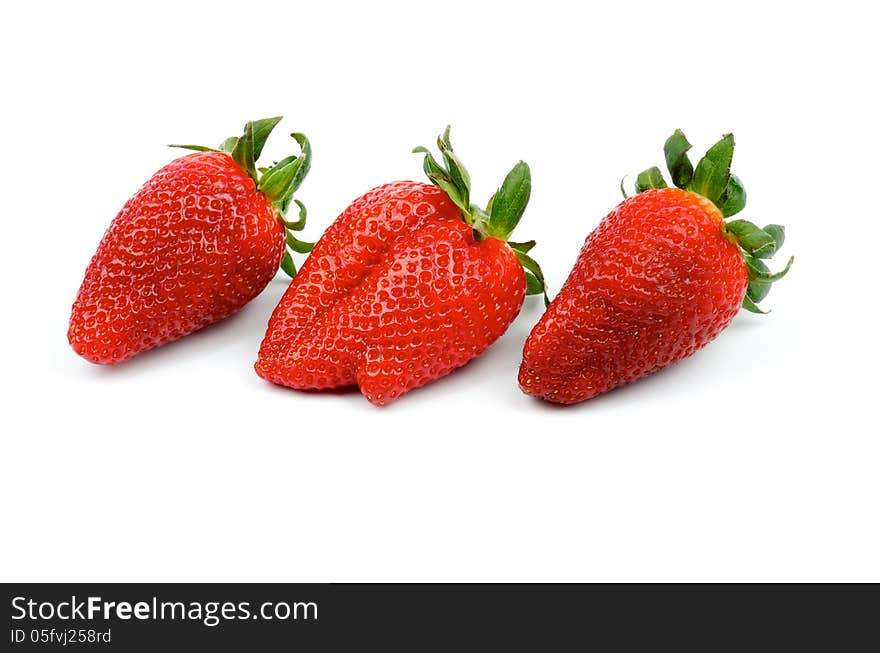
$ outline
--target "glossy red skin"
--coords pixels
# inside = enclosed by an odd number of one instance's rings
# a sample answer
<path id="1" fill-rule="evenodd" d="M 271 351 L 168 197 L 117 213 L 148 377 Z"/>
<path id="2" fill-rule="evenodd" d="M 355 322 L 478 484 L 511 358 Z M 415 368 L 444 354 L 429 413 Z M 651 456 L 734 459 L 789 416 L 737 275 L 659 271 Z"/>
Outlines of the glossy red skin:
<path id="1" fill-rule="evenodd" d="M 285 245 L 284 230 L 270 201 L 256 189 L 254 182 L 227 153 L 201 152 L 179 158 L 157 172 L 126 204 L 111 223 L 89 265 L 72 310 L 67 339 L 78 354 L 96 364 L 113 364 L 201 329 L 234 313 L 262 291 L 277 271 Z"/>
<path id="2" fill-rule="evenodd" d="M 747 272 L 741 250 L 722 233 L 723 217 L 714 204 L 701 196 L 675 188 L 645 191 L 620 203 L 586 239 L 570 277 L 525 342 L 518 382 L 525 393 L 558 403 L 569 404 L 583 401 L 670 365 L 703 347 L 725 329 L 741 307 L 747 284 Z"/>
<path id="3" fill-rule="evenodd" d="M 477 242 L 454 203 L 438 187 L 415 182 L 398 182 L 375 188 L 351 204 L 322 236 L 271 317 L 255 369 L 264 380 L 302 390 L 357 386 L 373 405 L 386 405 L 405 393 L 441 377 L 478 356 L 506 330 L 521 308 L 525 291 L 524 272 L 512 250 L 502 241 L 490 238 Z"/>

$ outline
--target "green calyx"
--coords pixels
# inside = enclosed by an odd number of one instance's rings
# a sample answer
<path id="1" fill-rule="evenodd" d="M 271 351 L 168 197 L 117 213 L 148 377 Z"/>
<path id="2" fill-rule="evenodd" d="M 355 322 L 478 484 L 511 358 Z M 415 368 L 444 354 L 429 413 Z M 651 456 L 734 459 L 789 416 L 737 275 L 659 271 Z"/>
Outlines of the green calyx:
<path id="1" fill-rule="evenodd" d="M 733 134 L 726 134 L 706 152 L 694 168 L 687 154 L 692 147 L 681 130 L 677 130 L 667 140 L 664 146 L 665 159 L 672 183 L 675 187 L 701 195 L 714 203 L 725 218 L 729 218 L 741 211 L 746 205 L 746 192 L 740 179 L 730 171 L 734 147 Z M 724 235 L 741 248 L 748 272 L 747 292 L 742 305 L 745 309 L 755 313 L 767 313 L 758 307 L 758 303 L 766 297 L 772 284 L 786 275 L 795 258 L 790 258 L 782 271 L 772 274 L 761 259 L 769 259 L 783 246 L 785 235 L 784 226 L 773 224 L 760 228 L 744 219 L 727 220 L 724 225 Z M 653 189 L 667 188 L 661 169 L 653 167 L 638 174 L 635 185 L 637 194 Z M 621 192 L 627 197 L 624 186 L 621 181 Z"/>
<path id="2" fill-rule="evenodd" d="M 469 173 L 454 151 L 450 141 L 450 128 L 448 125 L 443 134 L 438 136 L 437 143 L 445 165 L 441 165 L 426 147 L 415 147 L 413 153 L 425 154 L 423 168 L 431 182 L 442 189 L 461 212 L 463 221 L 473 228 L 475 237 L 479 240 L 494 238 L 506 242 L 514 252 L 525 270 L 528 295 L 543 294 L 545 305 L 549 304 L 544 277 L 539 264 L 527 254 L 536 245 L 535 241 L 515 242 L 509 239 L 524 213 L 531 194 L 531 177 L 529 165 L 522 161 L 518 162 L 507 175 L 498 190 L 492 195 L 484 209 L 471 202 L 471 182 Z"/>
<path id="3" fill-rule="evenodd" d="M 281 116 L 247 122 L 242 136 L 226 138 L 217 148 L 195 145 L 169 145 L 174 147 L 198 151 L 225 152 L 253 179 L 258 190 L 270 200 L 277 211 L 285 229 L 287 248 L 281 262 L 280 268 L 293 278 L 297 271 L 290 252 L 305 253 L 310 251 L 314 244 L 297 239 L 294 233 L 300 231 L 305 227 L 307 214 L 305 206 L 293 197 L 310 170 L 312 154 L 310 143 L 303 133 L 292 133 L 291 137 L 299 144 L 300 153 L 285 158 L 269 167 L 258 167 L 257 163 L 269 135 L 282 118 Z M 292 202 L 299 207 L 298 220 L 289 221 L 285 218 Z"/>

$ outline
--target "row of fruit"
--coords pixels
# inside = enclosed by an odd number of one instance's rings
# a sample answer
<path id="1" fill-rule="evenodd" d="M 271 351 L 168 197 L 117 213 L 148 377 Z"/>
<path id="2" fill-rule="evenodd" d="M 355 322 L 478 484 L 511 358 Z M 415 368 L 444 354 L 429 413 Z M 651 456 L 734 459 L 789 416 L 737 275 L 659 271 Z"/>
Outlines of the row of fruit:
<path id="1" fill-rule="evenodd" d="M 246 123 L 243 136 L 226 139 L 219 147 L 177 146 L 197 151 L 172 161 L 146 182 L 112 221 L 89 265 L 72 310 L 67 338 L 77 353 L 93 363 L 115 364 L 222 320 L 259 295 L 280 268 L 294 278 L 270 319 L 254 369 L 263 379 L 298 390 L 315 390 L 357 385 L 368 401 L 381 406 L 466 364 L 499 338 L 518 314 L 526 295 L 542 295 L 548 308 L 525 342 L 518 383 L 525 393 L 558 403 L 577 403 L 661 369 L 700 349 L 726 328 L 740 308 L 762 313 L 757 305 L 791 266 L 772 274 L 764 262 L 783 245 L 784 229 L 775 223 L 761 228 L 742 219 L 726 220 L 743 209 L 747 197 L 741 181 L 729 171 L 735 142 L 728 133 L 694 167 L 687 154 L 691 146 L 680 130 L 667 139 L 664 150 L 672 187 L 655 166 L 637 176 L 634 196 L 625 198 L 586 239 L 572 272 L 552 303 L 549 299 L 542 270 L 530 254 L 536 242 L 510 240 L 530 198 L 531 180 L 529 165 L 519 161 L 483 208 L 472 202 L 469 173 L 452 148 L 448 130 L 438 138 L 439 159 L 420 146 L 430 184 L 405 181 L 381 185 L 352 202 L 313 245 L 297 237 L 306 224 L 306 207 L 293 197 L 311 166 L 311 145 L 303 133 L 292 134 L 301 152 L 263 168 L 256 163 L 279 117 Z M 310 254 L 298 272 L 292 254 Z"/>

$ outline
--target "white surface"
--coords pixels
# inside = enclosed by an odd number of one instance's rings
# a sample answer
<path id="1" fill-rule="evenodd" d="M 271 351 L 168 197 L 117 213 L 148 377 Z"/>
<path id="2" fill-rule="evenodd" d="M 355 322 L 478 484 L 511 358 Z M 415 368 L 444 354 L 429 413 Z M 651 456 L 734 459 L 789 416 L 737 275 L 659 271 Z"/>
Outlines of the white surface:
<path id="1" fill-rule="evenodd" d="M 3 178 L 4 420 L 0 461 L 0 580 L 351 580 L 880 580 L 880 446 L 876 419 L 877 179 L 876 18 L 865 3 L 838 2 L 825 11 L 806 4 L 609 3 L 573 14 L 573 3 L 445 3 L 430 4 L 231 3 L 123 5 L 19 4 L 3 9 Z M 741 315 L 713 345 L 672 369 L 572 409 L 558 409 L 523 396 L 515 384 L 521 346 L 542 307 L 533 299 L 504 338 L 468 367 L 381 410 L 356 393 L 302 395 L 263 383 L 251 369 L 269 314 L 286 286 L 280 275 L 246 310 L 226 322 L 113 369 L 96 368 L 75 356 L 65 341 L 69 310 L 86 265 L 108 222 L 148 175 L 175 156 L 165 142 L 217 143 L 251 119 L 279 113 L 287 117 L 265 151 L 270 159 L 294 150 L 281 135 L 297 129 L 310 134 L 315 150 L 314 167 L 299 195 L 311 209 L 306 237 L 316 237 L 352 199 L 381 182 L 422 176 L 413 145 L 430 143 L 446 122 L 483 202 L 518 157 L 531 163 L 535 192 L 516 236 L 534 239 L 553 293 L 564 280 L 587 233 L 618 202 L 619 177 L 662 162 L 662 141 L 681 126 L 700 153 L 727 130 L 738 139 L 734 165 L 750 192 L 745 218 L 788 225 L 785 253 L 798 256 L 792 272 L 768 297 L 769 317 Z"/>

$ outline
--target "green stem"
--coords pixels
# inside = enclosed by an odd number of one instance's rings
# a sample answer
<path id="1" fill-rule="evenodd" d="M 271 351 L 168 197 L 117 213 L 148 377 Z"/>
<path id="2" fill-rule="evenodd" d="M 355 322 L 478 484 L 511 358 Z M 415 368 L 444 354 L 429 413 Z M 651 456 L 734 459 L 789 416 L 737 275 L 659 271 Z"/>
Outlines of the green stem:
<path id="1" fill-rule="evenodd" d="M 314 244 L 298 239 L 292 232 L 302 230 L 306 223 L 306 209 L 303 203 L 292 198 L 310 170 L 312 153 L 311 146 L 306 136 L 301 133 L 294 133 L 290 136 L 299 144 L 300 154 L 289 156 L 266 168 L 257 167 L 257 162 L 270 134 L 282 118 L 280 116 L 247 122 L 241 136 L 226 138 L 217 149 L 198 145 L 174 145 L 170 146 L 199 151 L 227 152 L 254 181 L 258 190 L 272 202 L 285 228 L 285 235 L 288 248 L 282 257 L 280 268 L 293 278 L 297 271 L 290 252 L 305 253 L 310 252 Z M 299 218 L 295 221 L 286 221 L 286 214 L 292 202 L 299 207 Z"/>
<path id="2" fill-rule="evenodd" d="M 513 249 L 526 271 L 527 294 L 544 294 L 545 303 L 549 303 L 543 274 L 538 264 L 525 253 L 534 246 L 535 242 L 517 243 L 508 240 L 525 212 L 531 193 L 531 170 L 525 162 L 519 161 L 506 176 L 501 185 L 489 200 L 484 210 L 471 202 L 471 178 L 465 166 L 455 153 L 450 140 L 450 129 L 448 125 L 443 134 L 438 137 L 437 143 L 445 165 L 441 165 L 428 149 L 421 146 L 414 148 L 413 152 L 424 154 L 423 168 L 430 181 L 444 190 L 453 203 L 460 209 L 463 221 L 474 229 L 475 236 L 479 239 L 494 238 L 504 241 Z"/>
<path id="3" fill-rule="evenodd" d="M 733 134 L 726 134 L 706 152 L 695 168 L 691 163 L 687 153 L 691 149 L 691 145 L 681 130 L 676 130 L 664 145 L 665 160 L 673 183 L 678 188 L 701 195 L 714 203 L 726 219 L 740 212 L 746 205 L 746 191 L 740 179 L 730 171 L 734 148 Z M 762 229 L 745 220 L 738 219 L 726 222 L 723 229 L 724 235 L 741 249 L 749 273 L 749 281 L 743 307 L 751 312 L 764 313 L 757 305 L 768 293 L 772 284 L 786 275 L 794 259 L 790 258 L 783 271 L 772 274 L 762 260 L 771 258 L 782 246 L 785 236 L 784 226 L 774 224 L 768 225 Z M 653 167 L 641 173 L 637 178 L 636 193 L 667 187 L 660 168 Z"/>

